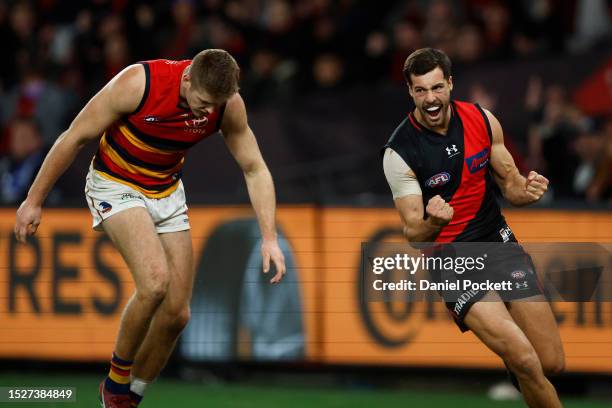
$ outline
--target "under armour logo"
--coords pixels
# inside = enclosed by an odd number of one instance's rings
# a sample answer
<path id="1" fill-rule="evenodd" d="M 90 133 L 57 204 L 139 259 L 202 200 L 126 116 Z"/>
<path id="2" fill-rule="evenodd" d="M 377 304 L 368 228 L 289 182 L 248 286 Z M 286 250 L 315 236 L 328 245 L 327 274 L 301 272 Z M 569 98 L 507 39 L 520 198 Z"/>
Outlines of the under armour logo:
<path id="1" fill-rule="evenodd" d="M 447 147 L 445 148 L 447 153 L 449 157 L 453 157 L 455 155 L 459 153 L 457 146 L 454 143 L 451 147 Z"/>
<path id="2" fill-rule="evenodd" d="M 529 288 L 528 283 L 527 281 L 523 281 L 522 283 L 518 282 L 515 283 L 515 286 L 517 290 L 527 289 Z"/>
<path id="3" fill-rule="evenodd" d="M 499 231 L 501 236 L 503 240 L 503 242 L 507 242 L 509 241 L 512 234 L 512 230 L 507 226 L 505 227 L 504 227 Z"/>

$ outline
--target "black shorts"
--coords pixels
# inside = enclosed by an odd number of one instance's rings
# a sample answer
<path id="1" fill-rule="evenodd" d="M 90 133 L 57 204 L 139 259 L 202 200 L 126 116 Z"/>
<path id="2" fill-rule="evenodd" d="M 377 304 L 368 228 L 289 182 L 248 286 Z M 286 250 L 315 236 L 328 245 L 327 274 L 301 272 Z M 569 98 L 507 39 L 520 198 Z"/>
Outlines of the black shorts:
<path id="1" fill-rule="evenodd" d="M 531 258 L 517 241 L 509 227 L 504 226 L 498 235 L 491 237 L 487 242 L 471 243 L 459 243 L 455 246 L 451 244 L 443 246 L 438 256 L 476 256 L 486 254 L 486 261 L 482 270 L 473 270 L 459 275 L 454 271 L 445 271 L 429 270 L 433 281 L 449 283 L 456 282 L 458 288 L 446 289 L 437 291 L 444 300 L 451 315 L 462 332 L 470 330 L 464 323 L 464 319 L 473 304 L 481 300 L 491 290 L 471 289 L 462 289 L 462 283 L 466 280 L 477 283 L 495 283 L 504 284 L 505 290 L 495 290 L 503 302 L 507 302 L 544 294 L 543 288 L 538 278 Z"/>

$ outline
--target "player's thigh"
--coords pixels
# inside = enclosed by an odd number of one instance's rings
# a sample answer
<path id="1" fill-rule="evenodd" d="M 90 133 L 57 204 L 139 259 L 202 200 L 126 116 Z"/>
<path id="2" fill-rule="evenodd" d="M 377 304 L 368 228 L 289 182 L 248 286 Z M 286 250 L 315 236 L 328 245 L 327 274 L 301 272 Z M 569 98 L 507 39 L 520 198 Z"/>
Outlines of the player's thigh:
<path id="1" fill-rule="evenodd" d="M 508 310 L 513 319 L 525 334 L 536 351 L 545 369 L 550 368 L 551 371 L 561 371 L 564 364 L 564 354 L 562 342 L 555 317 L 549 304 L 542 295 L 535 297 L 507 303 Z"/>
<path id="2" fill-rule="evenodd" d="M 145 287 L 154 281 L 163 282 L 168 280 L 168 266 L 163 246 L 148 211 L 142 207 L 132 207 L 119 212 L 104 220 L 102 224 L 105 231 L 111 239 L 125 261 L 133 276 L 137 288 Z"/>
<path id="3" fill-rule="evenodd" d="M 171 307 L 176 308 L 189 304 L 193 287 L 195 276 L 195 270 L 193 262 L 193 257 L 192 240 L 190 230 L 184 230 L 184 231 L 164 233 L 158 235 L 168 262 L 170 277 L 168 292 L 166 302 L 171 302 Z"/>
<path id="4" fill-rule="evenodd" d="M 465 323 L 474 334 L 489 348 L 509 363 L 507 359 L 526 358 L 535 353 L 529 341 L 521 329 L 514 321 L 506 308 L 505 304 L 500 301 L 481 301 L 472 305 L 464 319 Z"/>

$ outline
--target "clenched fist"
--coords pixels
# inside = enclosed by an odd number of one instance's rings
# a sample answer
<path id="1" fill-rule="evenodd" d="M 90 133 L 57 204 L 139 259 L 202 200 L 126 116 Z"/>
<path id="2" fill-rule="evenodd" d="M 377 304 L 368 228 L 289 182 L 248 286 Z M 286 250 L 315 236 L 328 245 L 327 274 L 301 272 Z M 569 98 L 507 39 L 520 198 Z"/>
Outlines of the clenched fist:
<path id="1" fill-rule="evenodd" d="M 22 243 L 25 243 L 28 236 L 32 235 L 36 232 L 41 220 L 41 206 L 31 203 L 27 198 L 20 206 L 17 211 L 14 232 L 17 240 Z"/>
<path id="2" fill-rule="evenodd" d="M 530 171 L 527 177 L 525 189 L 527 194 L 531 200 L 536 201 L 540 200 L 543 195 L 548 189 L 549 180 L 545 177 L 541 175 L 534 171 Z"/>
<path id="3" fill-rule="evenodd" d="M 452 219 L 454 212 L 453 208 L 446 202 L 442 199 L 440 195 L 436 195 L 429 200 L 426 209 L 426 213 L 431 220 L 432 224 L 442 227 L 448 224 Z"/>

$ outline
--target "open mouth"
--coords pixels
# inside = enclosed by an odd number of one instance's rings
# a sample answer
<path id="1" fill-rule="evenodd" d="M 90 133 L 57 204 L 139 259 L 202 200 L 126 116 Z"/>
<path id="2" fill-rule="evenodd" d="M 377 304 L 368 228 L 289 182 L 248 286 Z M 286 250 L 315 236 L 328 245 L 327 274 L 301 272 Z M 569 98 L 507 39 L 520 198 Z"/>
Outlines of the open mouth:
<path id="1" fill-rule="evenodd" d="M 442 106 L 440 105 L 434 105 L 436 106 L 431 106 L 424 109 L 424 110 L 426 114 L 429 119 L 434 120 L 438 119 L 440 116 Z"/>

